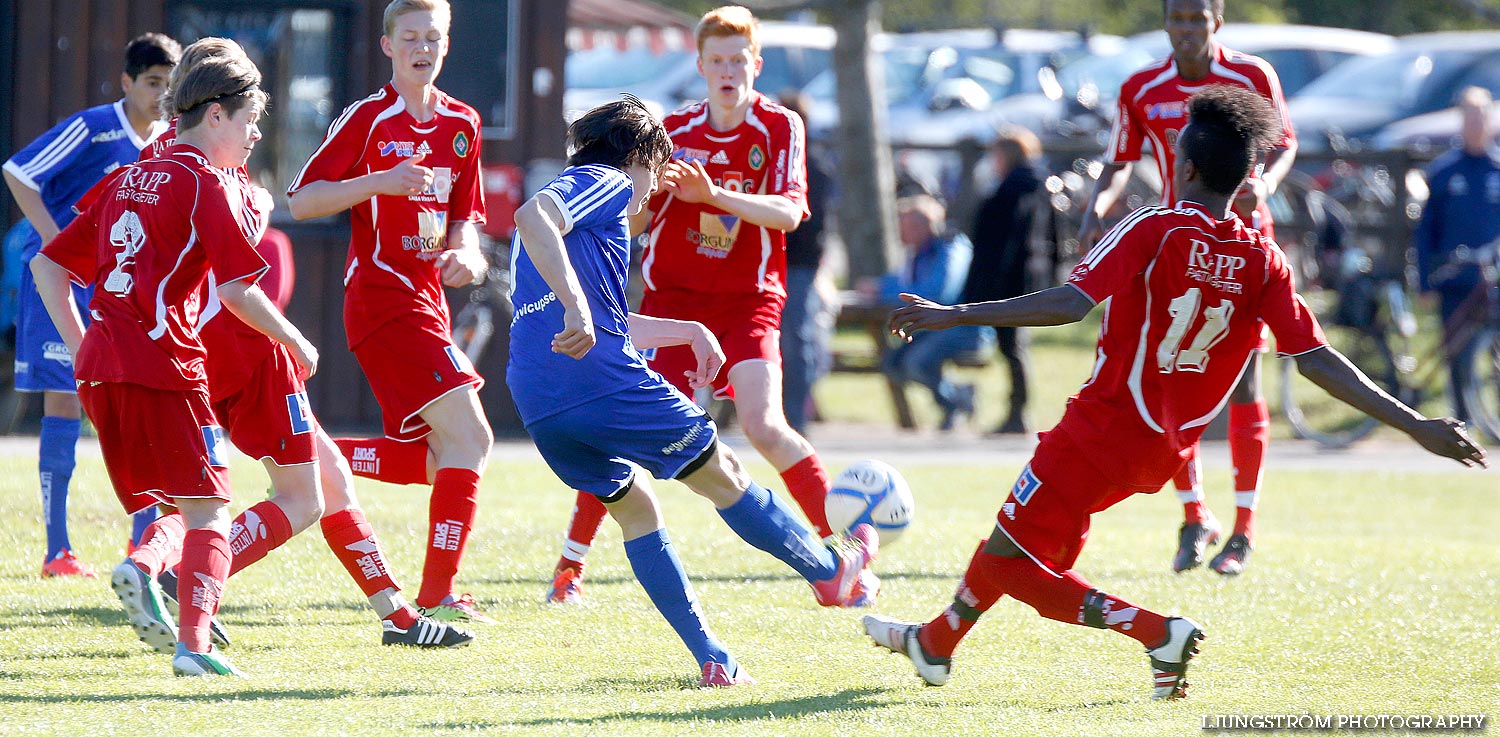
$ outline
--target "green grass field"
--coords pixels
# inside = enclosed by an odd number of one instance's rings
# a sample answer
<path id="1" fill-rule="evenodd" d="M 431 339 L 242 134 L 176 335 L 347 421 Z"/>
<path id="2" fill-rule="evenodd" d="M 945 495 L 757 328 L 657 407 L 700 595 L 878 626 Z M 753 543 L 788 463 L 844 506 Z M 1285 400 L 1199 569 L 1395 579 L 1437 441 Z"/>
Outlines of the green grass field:
<path id="1" fill-rule="evenodd" d="M 1269 471 L 1262 504 L 1260 548 L 1245 576 L 1229 581 L 1201 569 L 1179 576 L 1168 571 L 1180 511 L 1171 495 L 1134 498 L 1099 518 L 1079 569 L 1101 588 L 1157 610 L 1192 614 L 1211 637 L 1191 673 L 1191 699 L 1168 704 L 1149 701 L 1147 661 L 1134 642 L 1115 634 L 1043 621 L 1025 606 L 1003 599 L 960 650 L 949 686 L 923 688 L 904 659 L 878 651 L 862 635 L 857 611 L 820 610 L 807 587 L 781 564 L 737 541 L 703 501 L 673 483 L 659 487 L 670 529 L 712 625 L 760 684 L 727 690 L 697 690 L 694 663 L 631 577 L 615 528 L 608 522 L 590 560 L 586 606 L 562 609 L 540 603 L 572 497 L 539 462 L 497 461 L 486 475 L 480 520 L 460 581 L 502 624 L 481 628 L 475 645 L 457 651 L 429 652 L 381 647 L 375 617 L 313 529 L 230 582 L 221 616 L 235 640 L 231 655 L 250 680 L 176 679 L 166 659 L 138 643 L 105 580 L 43 580 L 36 576 L 43 542 L 29 457 L 0 458 L 0 505 L 10 516 L 0 535 L 0 733 L 37 735 L 577 733 L 620 734 L 987 734 L 1146 735 L 1199 733 L 1204 716 L 1231 714 L 1495 713 L 1500 683 L 1500 586 L 1494 481 L 1478 471 L 1414 475 Z M 907 466 L 903 468 L 918 497 L 918 520 L 877 564 L 887 587 L 873 611 L 913 619 L 931 617 L 950 599 L 957 576 L 1018 469 L 1013 466 Z M 85 455 L 73 485 L 72 533 L 80 555 L 104 575 L 119 560 L 128 529 L 96 458 Z M 427 496 L 419 490 L 360 483 L 363 501 L 402 582 L 416 588 Z M 241 458 L 234 479 L 245 505 L 263 495 L 264 474 Z M 1211 494 L 1210 502 L 1229 514 L 1228 494 Z M 1226 489 L 1225 474 L 1209 474 L 1210 489 Z"/>

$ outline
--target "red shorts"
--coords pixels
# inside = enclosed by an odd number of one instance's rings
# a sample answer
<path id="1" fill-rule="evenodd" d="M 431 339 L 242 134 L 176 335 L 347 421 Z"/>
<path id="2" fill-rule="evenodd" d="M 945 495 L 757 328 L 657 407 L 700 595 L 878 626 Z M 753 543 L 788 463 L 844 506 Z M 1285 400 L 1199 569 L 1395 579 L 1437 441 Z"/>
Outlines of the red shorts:
<path id="1" fill-rule="evenodd" d="M 79 382 L 78 396 L 98 436 L 106 467 L 116 493 L 126 512 L 132 514 L 159 502 L 171 503 L 172 498 L 215 498 L 227 503 L 230 499 L 227 444 L 209 403 L 207 391 L 177 391 L 156 389 L 124 382 Z"/>
<path id="2" fill-rule="evenodd" d="M 457 348 L 439 320 L 429 315 L 413 313 L 379 327 L 352 349 L 381 408 L 385 436 L 401 441 L 413 441 L 425 436 L 432 430 L 418 413 L 447 394 L 472 387 L 476 391 L 485 384 L 466 355 Z"/>
<path id="3" fill-rule="evenodd" d="M 304 384 L 298 377 L 298 366 L 285 347 L 279 345 L 254 369 L 239 390 L 212 403 L 214 414 L 222 423 L 230 440 L 240 451 L 258 460 L 270 459 L 280 467 L 317 462 L 316 439 L 317 423 L 310 409 Z"/>
<path id="4" fill-rule="evenodd" d="M 779 328 L 785 297 L 774 294 L 716 294 L 676 289 L 645 292 L 640 312 L 648 316 L 700 322 L 716 336 L 726 357 L 725 364 L 713 384 L 716 396 L 733 397 L 729 376 L 731 369 L 741 361 L 764 360 L 780 366 Z M 685 373 L 696 368 L 696 360 L 690 347 L 682 345 L 656 349 L 649 361 L 650 367 L 688 396 L 692 395 Z"/>
<path id="5" fill-rule="evenodd" d="M 1137 492 L 1110 481 L 1092 465 L 1084 460 L 1085 454 L 1064 434 L 1052 431 L 1040 433 L 1041 440 L 1030 463 L 1025 467 L 997 517 L 997 524 L 1013 542 L 1039 564 L 1057 573 L 1071 569 L 1087 539 L 1092 514 L 1108 508 Z"/>

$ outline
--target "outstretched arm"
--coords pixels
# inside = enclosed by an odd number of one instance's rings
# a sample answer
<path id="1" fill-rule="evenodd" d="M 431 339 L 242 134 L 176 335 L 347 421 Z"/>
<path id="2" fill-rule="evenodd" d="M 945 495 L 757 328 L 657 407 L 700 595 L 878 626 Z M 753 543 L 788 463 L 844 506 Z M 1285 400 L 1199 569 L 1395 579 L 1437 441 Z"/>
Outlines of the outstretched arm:
<path id="1" fill-rule="evenodd" d="M 1296 356 L 1299 372 L 1334 397 L 1376 419 L 1405 433 L 1431 453 L 1456 460 L 1464 465 L 1488 467 L 1485 451 L 1464 432 L 1463 423 L 1451 418 L 1429 419 L 1385 392 L 1335 349 L 1327 346 Z"/>
<path id="2" fill-rule="evenodd" d="M 1094 303 L 1077 288 L 1063 285 L 1005 300 L 949 306 L 936 303 L 917 295 L 903 293 L 900 298 L 908 304 L 893 311 L 887 325 L 891 332 L 909 340 L 916 330 L 940 330 L 963 325 L 1018 326 L 1054 326 L 1078 322 L 1093 309 Z"/>

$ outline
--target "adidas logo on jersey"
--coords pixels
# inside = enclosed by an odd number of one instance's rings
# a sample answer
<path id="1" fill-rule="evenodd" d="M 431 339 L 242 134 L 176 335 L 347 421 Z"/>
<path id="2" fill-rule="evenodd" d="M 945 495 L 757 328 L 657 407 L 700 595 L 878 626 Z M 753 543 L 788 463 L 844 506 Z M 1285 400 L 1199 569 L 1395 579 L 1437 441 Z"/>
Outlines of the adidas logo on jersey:
<path id="1" fill-rule="evenodd" d="M 416 145 L 415 152 L 417 154 L 431 154 L 432 150 L 426 141 L 421 141 Z"/>
<path id="2" fill-rule="evenodd" d="M 713 156 L 709 159 L 709 163 L 722 165 L 726 165 L 730 163 L 726 154 L 721 150 L 714 153 Z"/>

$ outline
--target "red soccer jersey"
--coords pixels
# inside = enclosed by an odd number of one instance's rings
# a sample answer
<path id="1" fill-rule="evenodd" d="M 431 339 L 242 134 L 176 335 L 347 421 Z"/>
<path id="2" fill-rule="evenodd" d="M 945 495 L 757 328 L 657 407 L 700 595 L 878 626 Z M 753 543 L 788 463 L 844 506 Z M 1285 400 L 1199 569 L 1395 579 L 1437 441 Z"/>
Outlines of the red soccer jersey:
<path id="1" fill-rule="evenodd" d="M 417 256 L 444 250 L 449 226 L 459 222 L 484 223 L 485 211 L 480 175 L 480 117 L 474 109 L 438 90 L 431 121 L 416 121 L 395 89 L 388 84 L 376 93 L 348 107 L 332 125 L 328 134 L 289 188 L 289 195 L 315 181 L 341 181 L 391 168 L 415 154 L 426 154 L 420 165 L 434 170 L 434 182 L 427 192 L 415 196 L 378 195 L 351 208 L 352 220 L 350 249 L 345 272 L 345 327 L 351 349 L 388 321 L 419 310 L 449 323 L 448 307 L 435 263 Z"/>
<path id="2" fill-rule="evenodd" d="M 1196 80 L 1186 80 L 1180 77 L 1173 57 L 1169 56 L 1133 74 L 1121 86 L 1117 112 L 1106 157 L 1109 164 L 1140 161 L 1144 141 L 1150 140 L 1163 186 L 1162 204 L 1169 205 L 1177 201 L 1172 179 L 1176 137 L 1187 122 L 1187 100 L 1196 92 L 1209 85 L 1222 84 L 1251 89 L 1271 101 L 1282 121 L 1283 137 L 1276 147 L 1286 147 L 1296 140 L 1278 77 L 1270 64 L 1261 58 L 1216 45 L 1215 56 L 1207 76 Z"/>
<path id="3" fill-rule="evenodd" d="M 1150 206 L 1135 211 L 1110 232 L 1080 261 L 1067 282 L 1096 303 L 1109 299 L 1101 329 L 1094 374 L 1072 399 L 1058 428 L 1092 453 L 1087 459 L 1117 483 L 1154 492 L 1177 471 L 1185 454 L 1225 404 L 1259 341 L 1261 320 L 1275 333 L 1281 355 L 1298 355 L 1326 344 L 1320 325 L 1294 289 L 1292 272 L 1280 247 L 1234 217 L 1218 222 L 1199 204 L 1183 201 L 1174 209 Z"/>
<path id="4" fill-rule="evenodd" d="M 127 167 L 88 209 L 41 252 L 82 284 L 98 284 L 89 306 L 94 322 L 87 331 L 75 365 L 75 377 L 82 381 L 128 382 L 165 390 L 206 389 L 205 352 L 196 330 L 209 270 L 220 275 L 220 283 L 261 277 L 267 267 L 251 246 L 257 236 L 255 218 L 239 209 L 238 185 L 232 175 L 210 165 L 197 148 L 185 144 L 172 146 L 159 158 Z"/>
<path id="5" fill-rule="evenodd" d="M 770 293 L 785 295 L 785 232 L 749 223 L 709 205 L 682 202 L 662 190 L 649 203 L 653 213 L 643 264 L 643 277 L 647 290 L 675 288 L 717 293 Z M 714 182 L 732 191 L 785 196 L 800 207 L 803 219 L 809 215 L 806 197 L 807 178 L 804 123 L 797 114 L 756 92 L 742 124 L 730 131 L 713 131 L 706 100 L 683 108 L 667 116 L 663 122 L 674 144 L 673 158 L 701 162 Z"/>

